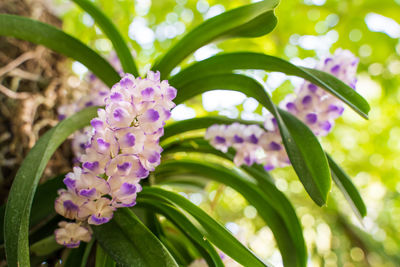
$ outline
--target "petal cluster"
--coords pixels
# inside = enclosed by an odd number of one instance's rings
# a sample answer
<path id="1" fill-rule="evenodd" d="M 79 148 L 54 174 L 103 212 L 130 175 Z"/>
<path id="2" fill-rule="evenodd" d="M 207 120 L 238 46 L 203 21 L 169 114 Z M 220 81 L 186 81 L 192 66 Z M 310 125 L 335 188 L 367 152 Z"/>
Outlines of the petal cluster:
<path id="1" fill-rule="evenodd" d="M 119 207 L 130 207 L 136 204 L 136 194 L 141 191 L 140 181 L 148 176 L 160 162 L 162 149 L 158 142 L 163 133 L 165 122 L 170 116 L 170 111 L 175 105 L 172 101 L 176 95 L 176 89 L 170 86 L 167 81 L 160 81 L 159 73 L 149 72 L 146 79 L 136 78 L 130 74 L 125 74 L 120 81 L 112 87 L 108 96 L 104 98 L 105 109 L 98 109 L 98 116 L 91 121 L 90 141 L 84 146 L 84 153 L 79 157 L 80 167 L 74 167 L 73 171 L 65 176 L 64 183 L 68 189 L 60 189 L 55 204 L 55 210 L 61 215 L 69 219 L 78 221 L 82 225 L 92 224 L 97 225 L 108 222 L 113 216 L 113 212 Z M 64 235 L 58 234 L 57 242 L 68 246 L 76 244 L 77 240 L 72 238 L 69 244 Z M 62 232 L 59 228 L 58 233 L 70 233 L 70 230 Z"/>
<path id="2" fill-rule="evenodd" d="M 282 102 L 280 106 L 290 112 L 301 120 L 318 136 L 325 136 L 332 130 L 335 120 L 342 115 L 344 108 L 343 102 L 334 96 L 330 94 L 321 88 L 307 81 L 305 81 L 295 94 L 288 95 Z M 357 81 L 356 78 L 356 72 L 358 63 L 358 59 L 348 50 L 337 49 L 333 56 L 326 57 L 319 62 L 317 69 L 332 74 L 354 89 Z"/>
<path id="3" fill-rule="evenodd" d="M 249 166 L 253 165 L 255 163 L 263 165 L 266 170 L 271 170 L 277 167 L 281 167 L 288 166 L 290 163 L 287 155 L 282 143 L 282 140 L 274 119 L 271 119 L 272 124 L 267 126 L 269 131 L 267 131 L 257 125 L 247 125 L 236 123 L 229 125 L 220 125 L 216 124 L 208 128 L 205 135 L 205 139 L 209 141 L 213 147 L 223 152 L 227 152 L 230 147 L 234 148 L 236 152 L 234 159 L 235 165 L 239 166 L 245 164 Z"/>
<path id="4" fill-rule="evenodd" d="M 255 163 L 262 164 L 266 170 L 271 170 L 277 167 L 283 167 L 291 164 L 284 148 L 277 124 L 275 118 L 269 113 L 266 118 L 264 124 L 265 130 L 256 125 L 244 125 L 237 123 L 230 125 L 214 125 L 208 128 L 205 137 L 213 147 L 223 152 L 227 152 L 229 147 L 233 147 L 236 151 L 234 159 L 235 165 L 239 166 L 243 164 L 250 165 Z M 337 98 L 312 83 L 306 81 L 296 90 L 296 94 L 288 95 L 280 104 L 281 108 L 287 110 L 308 125 L 315 135 L 320 136 L 325 136 L 332 130 L 335 119 L 342 115 L 344 108 L 344 104 Z M 358 63 L 358 59 L 348 50 L 337 49 L 333 56 L 324 58 L 318 65 L 317 69 L 330 73 L 350 86 L 355 89 L 356 81 L 356 72 Z"/>

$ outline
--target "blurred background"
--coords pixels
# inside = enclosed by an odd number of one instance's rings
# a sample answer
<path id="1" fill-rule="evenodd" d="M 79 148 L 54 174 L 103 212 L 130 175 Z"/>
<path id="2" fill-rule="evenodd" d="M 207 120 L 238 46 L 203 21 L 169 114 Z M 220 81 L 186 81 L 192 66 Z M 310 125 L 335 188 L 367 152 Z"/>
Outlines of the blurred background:
<path id="1" fill-rule="evenodd" d="M 333 187 L 327 206 L 319 209 L 309 198 L 291 167 L 274 170 L 272 174 L 276 180 L 276 185 L 292 202 L 301 221 L 309 252 L 309 266 L 400 266 L 400 114 L 398 110 L 400 99 L 400 0 L 282 0 L 277 9 L 278 24 L 274 31 L 266 36 L 253 39 L 237 39 L 206 46 L 195 52 L 184 64 L 189 64 L 223 51 L 254 51 L 281 57 L 300 65 L 313 67 L 319 59 L 338 48 L 348 49 L 359 58 L 357 91 L 367 99 L 371 105 L 370 120 L 364 120 L 348 108 L 327 137 L 320 138 L 323 146 L 353 179 L 367 205 L 368 215 L 361 221 L 356 217 L 340 192 Z M 187 31 L 206 19 L 238 6 L 253 2 L 246 0 L 94 0 L 113 20 L 131 46 L 142 75 L 148 70 L 153 62 Z M 243 197 L 231 189 L 215 183 L 209 183 L 205 191 L 187 190 L 181 193 L 221 222 L 260 257 L 280 266 L 280 256 L 271 232 L 257 215 L 256 209 L 248 204 Z M 173 120 L 179 120 L 210 114 L 262 121 L 265 111 L 255 100 L 237 92 L 215 91 L 206 93 L 176 107 L 173 112 Z M 46 8 L 61 19 L 63 29 L 106 56 L 112 52 L 112 45 L 94 24 L 90 16 L 66 0 L 46 0 Z M 277 103 L 303 81 L 299 78 L 289 77 L 279 73 L 269 73 L 262 71 L 245 71 L 264 84 Z M 80 80 L 88 70 L 78 62 L 66 61 L 69 70 L 65 76 L 68 87 L 78 89 L 84 86 Z"/>

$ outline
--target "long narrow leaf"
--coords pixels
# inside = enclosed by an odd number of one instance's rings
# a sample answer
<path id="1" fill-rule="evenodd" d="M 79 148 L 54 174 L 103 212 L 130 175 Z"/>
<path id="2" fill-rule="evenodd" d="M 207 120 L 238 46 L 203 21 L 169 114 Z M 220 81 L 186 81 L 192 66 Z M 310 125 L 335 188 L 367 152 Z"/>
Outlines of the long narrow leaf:
<path id="1" fill-rule="evenodd" d="M 125 208 L 123 209 L 119 209 L 114 214 L 114 218 L 108 223 L 98 226 L 93 227 L 94 234 L 102 247 L 116 262 L 120 266 L 163 266 L 167 267 L 178 266 L 174 259 L 159 239 L 153 235 L 149 229 L 141 223 L 139 219 L 129 209 Z"/>
<path id="2" fill-rule="evenodd" d="M 235 260 L 245 266 L 267 266 L 235 238 L 221 225 L 213 219 L 205 212 L 185 198 L 175 193 L 154 187 L 145 187 L 141 193 L 141 195 L 157 198 L 160 198 L 173 203 L 186 211 L 196 218 L 206 231 L 207 238 L 224 252 L 230 256 Z"/>
<path id="3" fill-rule="evenodd" d="M 188 56 L 199 48 L 215 40 L 236 37 L 258 37 L 268 33 L 276 26 L 277 20 L 273 12 L 273 8 L 278 4 L 278 0 L 265 0 L 260 2 L 240 7 L 221 14 L 210 19 L 204 22 L 187 34 L 171 48 L 157 64 L 156 63 L 152 70 L 159 70 L 164 77 L 168 77 L 172 69 Z"/>
<path id="4" fill-rule="evenodd" d="M 323 88 L 343 101 L 363 117 L 368 119 L 368 113 L 370 109 L 368 102 L 353 89 L 335 77 L 327 73 L 318 70 L 299 67 L 287 61 L 280 58 L 259 53 L 242 52 L 236 53 L 229 53 L 217 55 L 205 60 L 192 64 L 170 79 L 170 83 L 178 89 L 183 85 L 188 83 L 192 80 L 196 80 L 202 77 L 212 75 L 230 72 L 241 69 L 260 69 L 268 71 L 274 71 L 296 76 L 303 78 Z"/>
<path id="5" fill-rule="evenodd" d="M 19 16 L 4 14 L 0 14 L 0 36 L 9 36 L 45 46 L 55 51 L 79 61 L 89 69 L 106 84 L 111 87 L 114 84 L 120 80 L 120 76 L 108 62 L 94 51 L 77 39 L 50 25 L 31 19 Z"/>
<path id="6" fill-rule="evenodd" d="M 115 267 L 116 265 L 115 261 L 105 252 L 99 244 L 97 244 L 96 249 L 95 267 Z"/>
<path id="7" fill-rule="evenodd" d="M 292 237 L 295 241 L 294 243 L 297 247 L 300 256 L 303 256 L 303 262 L 305 262 L 307 256 L 304 238 L 302 234 L 302 229 L 298 218 L 292 205 L 283 193 L 277 189 L 271 178 L 266 171 L 261 171 L 254 166 L 242 166 L 241 168 L 257 181 L 258 187 L 264 192 L 263 196 L 270 206 L 278 213 L 277 216 L 280 216 L 289 230 Z M 167 147 L 164 147 L 164 154 L 179 152 L 193 152 L 213 154 L 233 161 L 234 154 L 229 151 L 225 153 L 218 151 L 208 144 L 208 142 L 203 139 L 190 138 L 186 140 L 178 140 L 174 143 L 170 143 Z"/>
<path id="8" fill-rule="evenodd" d="M 327 154 L 328 161 L 331 169 L 332 175 L 333 180 L 338 187 L 349 203 L 351 207 L 360 220 L 367 214 L 367 210 L 362 198 L 359 192 L 355 186 L 352 182 L 351 179 L 337 163 Z"/>
<path id="9" fill-rule="evenodd" d="M 124 72 L 133 74 L 134 76 L 138 76 L 138 71 L 131 53 L 125 41 L 120 33 L 116 27 L 108 17 L 98 8 L 94 4 L 89 1 L 85 0 L 72 0 L 77 4 L 90 15 L 99 26 L 112 43 L 120 61 L 123 68 Z"/>
<path id="10" fill-rule="evenodd" d="M 157 200 L 143 198 L 139 196 L 137 201 L 139 207 L 142 206 L 154 209 L 159 213 L 163 215 L 172 222 L 178 228 L 191 240 L 197 243 L 197 245 L 202 247 L 207 254 L 208 257 L 204 258 L 212 261 L 208 261 L 209 265 L 214 266 L 224 266 L 221 259 L 219 255 L 214 248 L 207 239 L 205 239 L 202 233 L 198 230 L 196 226 L 191 223 L 189 219 L 177 209 L 172 206 Z"/>
<path id="11" fill-rule="evenodd" d="M 17 266 L 30 266 L 29 259 L 28 237 L 29 223 L 29 218 L 34 195 L 39 180 L 48 161 L 61 143 L 72 133 L 78 129 L 83 128 L 96 114 L 96 107 L 92 107 L 83 110 L 61 122 L 42 136 L 28 154 L 17 173 L 11 188 L 6 208 L 5 216 L 4 231 L 6 253 L 8 265 L 12 267 Z"/>
<path id="12" fill-rule="evenodd" d="M 231 187 L 242 195 L 249 203 L 255 207 L 262 218 L 269 226 L 274 235 L 282 255 L 283 262 L 288 266 L 306 266 L 306 260 L 307 258 L 305 244 L 301 232 L 292 232 L 288 229 L 284 220 L 277 212 L 256 185 L 243 178 L 236 172 L 216 164 L 199 162 L 199 161 L 186 159 L 167 161 L 162 163 L 156 172 L 156 178 L 163 178 L 168 177 L 170 169 L 175 175 L 180 173 L 183 177 L 192 175 L 195 179 L 201 179 L 201 177 L 219 182 Z M 166 171 L 165 175 L 162 173 Z"/>
<path id="13" fill-rule="evenodd" d="M 318 140 L 309 128 L 302 122 L 291 114 L 285 111 L 277 109 L 269 96 L 266 92 L 261 84 L 249 77 L 238 74 L 215 74 L 217 75 L 206 76 L 189 82 L 181 86 L 174 102 L 178 104 L 198 94 L 216 89 L 235 90 L 254 98 L 272 113 L 277 121 L 282 139 L 293 167 L 308 193 L 315 203 L 321 206 L 325 204 L 331 185 L 331 180 L 328 163 L 324 152 Z"/>

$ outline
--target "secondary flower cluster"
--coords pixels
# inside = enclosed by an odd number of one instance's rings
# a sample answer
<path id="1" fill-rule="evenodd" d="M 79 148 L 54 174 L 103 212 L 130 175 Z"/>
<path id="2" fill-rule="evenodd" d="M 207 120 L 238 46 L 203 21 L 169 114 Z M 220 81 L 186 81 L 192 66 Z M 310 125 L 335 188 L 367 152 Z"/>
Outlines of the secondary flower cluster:
<path id="1" fill-rule="evenodd" d="M 126 74 L 121 81 L 113 86 L 110 93 L 104 100 L 105 109 L 98 109 L 98 117 L 91 121 L 92 130 L 89 144 L 85 146 L 85 152 L 79 159 L 83 167 L 75 167 L 73 172 L 67 174 L 64 180 L 67 190 L 63 189 L 59 190 L 59 195 L 55 202 L 55 210 L 61 215 L 69 219 L 78 221 L 75 223 L 62 222 L 55 233 L 57 242 L 68 247 L 78 247 L 81 240 L 86 241 L 91 238 L 88 224 L 98 225 L 108 222 L 113 216 L 113 212 L 119 207 L 130 207 L 136 204 L 136 194 L 141 191 L 140 180 L 147 177 L 159 164 L 162 150 L 159 144 L 159 139 L 163 134 L 163 127 L 170 116 L 170 111 L 175 105 L 172 101 L 176 95 L 176 89 L 170 86 L 167 81 L 160 81 L 160 73 L 149 72 L 146 79 L 135 78 L 130 74 Z"/>
<path id="2" fill-rule="evenodd" d="M 234 159 L 235 165 L 239 166 L 243 164 L 250 165 L 256 163 L 263 164 L 266 170 L 271 170 L 277 167 L 283 167 L 291 164 L 284 149 L 282 141 L 276 121 L 269 113 L 264 123 L 265 130 L 256 125 L 244 125 L 237 123 L 230 125 L 214 125 L 208 128 L 205 137 L 213 147 L 223 152 L 227 151 L 229 147 L 235 148 L 236 152 Z M 344 105 L 339 99 L 317 86 L 309 82 L 305 81 L 295 93 L 286 97 L 280 104 L 281 108 L 287 110 L 308 125 L 315 135 L 320 136 L 325 136 L 331 131 L 335 120 L 344 112 Z M 330 73 L 350 86 L 355 90 L 356 80 L 356 73 L 358 60 L 350 51 L 337 49 L 333 56 L 325 58 L 318 64 L 317 69 Z"/>
<path id="3" fill-rule="evenodd" d="M 286 109 L 301 120 L 318 136 L 326 136 L 333 128 L 335 119 L 341 116 L 344 110 L 344 103 L 336 97 L 327 92 L 321 88 L 309 82 L 305 81 L 295 94 L 288 95 L 281 103 L 280 106 Z M 357 81 L 356 76 L 357 65 L 359 60 L 348 50 L 337 49 L 333 56 L 322 59 L 316 69 L 330 73 L 350 86 L 354 89 Z"/>
<path id="4" fill-rule="evenodd" d="M 209 140 L 212 146 L 223 152 L 227 152 L 229 147 L 233 147 L 236 151 L 234 159 L 235 165 L 239 166 L 243 164 L 250 166 L 255 163 L 262 164 L 266 170 L 271 170 L 277 167 L 283 167 L 289 165 L 290 163 L 284 148 L 282 144 L 282 140 L 277 127 L 275 120 L 272 120 L 273 124 L 268 126 L 270 131 L 266 131 L 257 125 L 245 125 L 237 123 L 234 123 L 230 125 L 214 125 L 208 128 L 205 135 L 205 139 Z"/>

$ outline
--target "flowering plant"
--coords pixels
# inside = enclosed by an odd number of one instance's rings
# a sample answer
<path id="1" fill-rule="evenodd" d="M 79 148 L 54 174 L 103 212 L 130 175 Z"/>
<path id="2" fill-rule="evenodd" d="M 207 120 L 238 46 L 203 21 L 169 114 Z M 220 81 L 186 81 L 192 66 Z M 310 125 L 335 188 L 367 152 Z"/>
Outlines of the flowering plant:
<path id="1" fill-rule="evenodd" d="M 39 251 L 42 245 L 53 242 L 83 251 L 69 254 L 67 261 L 79 260 L 83 267 L 96 241 L 96 260 L 101 264 L 115 262 L 120 266 L 169 266 L 188 265 L 187 260 L 179 254 L 187 253 L 191 258 L 202 257 L 211 266 L 224 266 L 216 247 L 227 257 L 245 266 L 267 266 L 267 262 L 257 257 L 225 228 L 200 208 L 162 184 L 194 184 L 203 179 L 213 180 L 231 187 L 245 197 L 250 204 L 256 208 L 273 233 L 285 266 L 307 266 L 307 252 L 301 226 L 292 205 L 283 193 L 278 190 L 268 170 L 291 165 L 311 198 L 319 207 L 325 205 L 333 181 L 346 196 L 357 215 L 365 217 L 365 205 L 351 180 L 322 148 L 316 136 L 324 136 L 332 129 L 334 120 L 342 114 L 345 103 L 366 119 L 370 105 L 354 90 L 357 60 L 348 52 L 339 50 L 332 56 L 322 60 L 316 69 L 302 68 L 280 58 L 259 53 L 241 52 L 220 54 L 192 64 L 171 76 L 173 69 L 200 47 L 217 40 L 238 37 L 249 38 L 268 34 L 276 25 L 274 10 L 277 0 L 265 0 L 234 9 L 209 19 L 188 33 L 157 61 L 146 76 L 140 76 L 131 53 L 125 41 L 110 20 L 88 0 L 73 0 L 90 15 L 111 41 L 125 74 L 117 72 L 105 59 L 75 38 L 49 25 L 25 18 L 9 15 L 0 15 L 0 35 L 11 36 L 47 46 L 80 62 L 90 69 L 110 90 L 96 89 L 99 94 L 93 99 L 87 100 L 70 116 L 61 110 L 61 122 L 42 136 L 29 153 L 16 176 L 8 200 L 4 218 L 4 238 L 8 266 L 30 266 L 30 251 Z M 270 112 L 263 122 L 235 120 L 222 117 L 202 117 L 166 124 L 172 108 L 201 93 L 215 89 L 236 90 L 254 98 Z M 279 72 L 300 77 L 306 80 L 294 95 L 289 95 L 280 105 L 275 105 L 263 86 L 253 78 L 235 72 L 235 70 L 256 69 Z M 59 145 L 73 133 L 89 125 L 79 138 L 75 136 L 76 166 L 72 172 L 38 186 L 39 180 L 49 159 Z M 157 214 L 163 215 L 186 238 L 185 245 L 178 245 L 163 232 L 163 222 Z M 53 230 L 49 233 L 29 248 L 29 227 Z M 221 161 L 207 161 L 189 157 L 191 152 L 217 156 Z M 224 164 L 222 159 L 233 162 L 238 168 Z M 198 136 L 187 134 L 201 129 L 202 133 Z M 37 216 L 39 209 L 52 210 Z M 55 244 L 51 253 L 62 248 Z M 56 212 L 64 217 L 54 216 L 53 204 Z"/>

